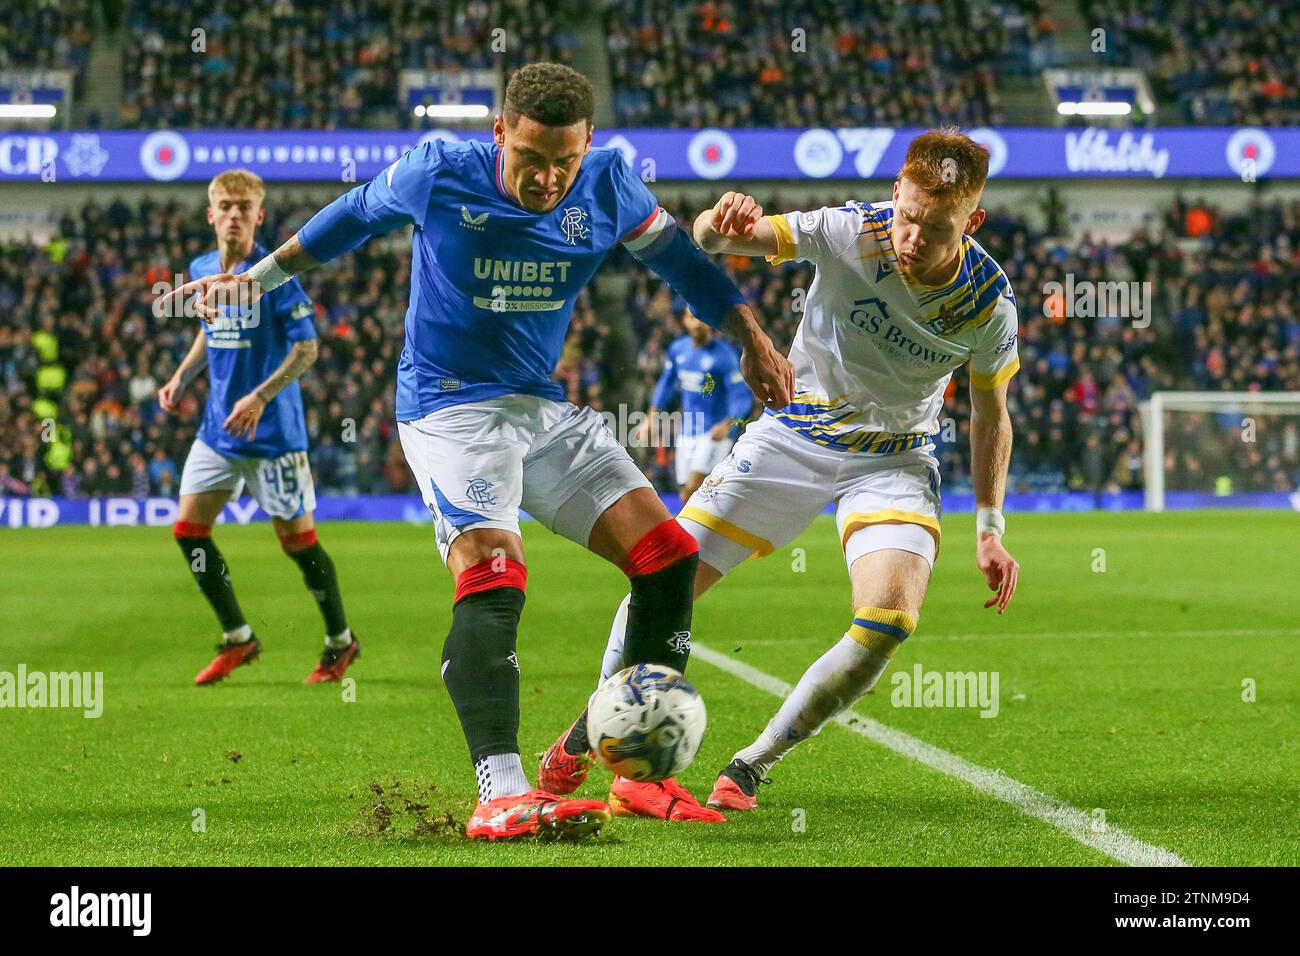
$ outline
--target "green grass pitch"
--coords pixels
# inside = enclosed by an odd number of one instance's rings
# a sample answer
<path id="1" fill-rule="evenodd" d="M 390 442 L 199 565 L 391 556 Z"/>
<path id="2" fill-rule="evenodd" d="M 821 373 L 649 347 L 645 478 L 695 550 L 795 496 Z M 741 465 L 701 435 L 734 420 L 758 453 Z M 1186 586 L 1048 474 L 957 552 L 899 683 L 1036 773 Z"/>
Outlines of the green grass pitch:
<path id="1" fill-rule="evenodd" d="M 449 621 L 451 585 L 426 526 L 331 524 L 320 532 L 338 567 L 351 622 L 365 645 L 351 702 L 338 685 L 302 685 L 319 651 L 321 622 L 296 570 L 264 524 L 218 530 L 242 605 L 265 647 L 262 659 L 216 687 L 194 688 L 191 677 L 210 658 L 217 634 L 211 612 L 195 591 L 167 528 L 0 530 L 0 671 L 103 671 L 105 710 L 98 720 L 70 710 L 0 709 L 0 864 L 514 864 L 605 865 L 1052 864 L 1115 865 L 1117 861 L 1010 805 L 836 725 L 776 766 L 759 811 L 716 826 L 615 819 L 598 840 L 583 844 L 470 844 L 461 833 L 472 804 L 473 777 L 459 727 L 438 675 L 438 655 Z M 980 607 L 986 592 L 973 562 L 973 517 L 952 515 L 919 630 L 857 712 L 1046 793 L 1195 865 L 1299 864 L 1300 714 L 1300 515 L 1285 513 L 1012 515 L 1007 542 L 1022 564 L 1020 592 L 1003 619 Z M 823 518 L 789 550 L 745 564 L 696 606 L 696 641 L 789 683 L 844 632 L 850 611 L 846 576 L 830 519 Z M 597 672 L 610 616 L 625 590 L 617 569 L 528 523 L 529 596 L 521 631 L 522 749 L 531 775 L 538 755 L 581 707 Z M 735 749 L 749 742 L 775 709 L 778 699 L 701 659 L 689 671 L 708 704 L 710 723 L 701 753 L 683 780 L 702 796 Z M 928 671 L 998 671 L 1001 710 L 990 720 L 969 709 L 893 707 L 890 676 L 919 663 Z M 579 794 L 604 797 L 609 775 L 599 770 Z"/>

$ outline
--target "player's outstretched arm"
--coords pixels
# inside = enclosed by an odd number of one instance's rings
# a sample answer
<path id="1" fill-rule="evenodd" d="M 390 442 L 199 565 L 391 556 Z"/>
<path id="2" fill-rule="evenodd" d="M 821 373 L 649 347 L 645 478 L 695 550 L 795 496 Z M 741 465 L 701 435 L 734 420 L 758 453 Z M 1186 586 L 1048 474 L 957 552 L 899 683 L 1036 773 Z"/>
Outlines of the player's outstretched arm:
<path id="1" fill-rule="evenodd" d="M 178 400 L 207 365 L 206 335 L 200 330 L 185 356 L 173 375 L 157 392 L 159 404 L 163 411 L 171 414 L 178 410 Z"/>
<path id="2" fill-rule="evenodd" d="M 977 503 L 977 563 L 989 586 L 996 594 L 985 602 L 984 607 L 997 606 L 999 615 L 1003 613 L 1014 595 L 1018 580 L 1019 565 L 1001 543 L 1005 524 L 1001 513 L 1004 499 L 1012 442 L 1012 427 L 1006 401 L 1008 382 L 1003 382 L 991 389 L 981 389 L 972 384 L 970 391 L 972 407 L 970 436 L 973 484 Z"/>
<path id="3" fill-rule="evenodd" d="M 709 326 L 727 331 L 742 348 L 741 372 L 753 393 L 765 406 L 774 409 L 785 407 L 793 399 L 794 381 L 793 368 L 787 358 L 777 350 L 759 324 L 740 291 L 723 270 L 700 249 L 661 207 L 624 243 L 633 255 L 665 279 L 671 288 L 685 299 L 693 314 Z"/>
<path id="4" fill-rule="evenodd" d="M 696 241 L 706 252 L 753 256 L 775 256 L 778 251 L 777 235 L 770 222 L 765 219 L 762 208 L 752 196 L 737 192 L 726 192 L 715 206 L 700 213 L 694 222 L 693 234 Z"/>
<path id="5" fill-rule="evenodd" d="M 180 286 L 165 297 L 164 308 L 168 298 L 183 302 L 193 299 L 193 310 L 206 324 L 221 316 L 225 307 L 249 309 L 267 292 L 277 288 L 297 275 L 320 264 L 318 260 L 304 249 L 300 236 L 296 234 L 271 254 L 266 256 L 247 271 L 239 274 L 221 273 L 193 280 Z"/>
<path id="6" fill-rule="evenodd" d="M 408 152 L 372 180 L 347 192 L 316 213 L 293 237 L 241 275 L 222 274 L 188 283 L 171 293 L 184 302 L 196 295 L 195 311 L 206 323 L 222 314 L 223 306 L 249 309 L 261 295 L 274 290 L 302 272 L 335 259 L 365 243 L 369 238 L 388 233 L 403 225 L 423 226 L 438 158 L 431 142 Z"/>
<path id="7" fill-rule="evenodd" d="M 722 326 L 741 346 L 740 372 L 756 399 L 766 407 L 775 410 L 786 407 L 794 398 L 794 369 L 788 358 L 778 350 L 760 326 L 752 310 L 746 305 L 737 305 L 724 316 Z"/>
<path id="8" fill-rule="evenodd" d="M 731 278 L 694 241 L 658 203 L 642 181 L 634 175 L 620 157 L 613 165 L 615 184 L 629 222 L 640 224 L 622 237 L 623 246 L 636 258 L 661 276 L 676 293 L 684 298 L 692 313 L 711 328 L 727 330 L 742 348 L 741 372 L 756 397 L 771 409 L 784 407 L 793 399 L 794 375 L 790 361 L 775 348 Z"/>

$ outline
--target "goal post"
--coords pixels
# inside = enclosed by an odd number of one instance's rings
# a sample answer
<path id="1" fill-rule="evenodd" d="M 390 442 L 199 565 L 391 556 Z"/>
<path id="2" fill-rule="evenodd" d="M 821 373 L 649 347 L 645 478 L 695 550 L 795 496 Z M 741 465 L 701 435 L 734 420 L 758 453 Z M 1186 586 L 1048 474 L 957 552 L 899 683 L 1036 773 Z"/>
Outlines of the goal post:
<path id="1" fill-rule="evenodd" d="M 1140 406 L 1144 439 L 1143 459 L 1145 511 L 1164 512 L 1171 492 L 1190 492 L 1212 504 L 1219 498 L 1224 505 L 1242 504 L 1244 497 L 1283 501 L 1289 495 L 1293 507 L 1300 498 L 1300 392 L 1158 391 Z"/>

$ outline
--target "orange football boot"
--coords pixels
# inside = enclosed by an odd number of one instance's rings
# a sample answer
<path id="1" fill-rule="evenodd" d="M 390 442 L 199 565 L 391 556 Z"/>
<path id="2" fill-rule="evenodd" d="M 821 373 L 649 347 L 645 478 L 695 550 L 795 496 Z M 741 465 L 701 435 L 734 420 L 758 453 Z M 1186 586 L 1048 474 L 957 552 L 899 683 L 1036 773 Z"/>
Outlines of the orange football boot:
<path id="1" fill-rule="evenodd" d="M 759 777 L 754 769 L 739 759 L 734 760 L 724 769 L 715 782 L 713 790 L 707 801 L 707 806 L 737 811 L 748 811 L 758 809 L 757 793 L 760 784 L 770 782 Z"/>
<path id="2" fill-rule="evenodd" d="M 539 789 L 554 794 L 570 794 L 582 784 L 595 762 L 595 753 L 588 749 L 577 755 L 568 753 L 565 747 L 576 725 L 571 725 L 551 746 L 541 758 L 538 777 Z"/>
<path id="3" fill-rule="evenodd" d="M 522 838 L 578 840 L 598 834 L 602 826 L 610 820 L 610 809 L 604 802 L 587 800 L 565 800 L 543 790 L 534 790 L 521 794 L 498 798 L 478 805 L 466 825 L 466 836 L 471 839 L 486 839 L 490 841 Z"/>
<path id="4" fill-rule="evenodd" d="M 335 682 L 340 680 L 352 662 L 360 656 L 360 647 L 359 642 L 354 635 L 351 643 L 343 648 L 337 649 L 326 647 L 315 670 L 304 679 L 304 683 Z"/>
<path id="5" fill-rule="evenodd" d="M 250 663 L 260 655 L 261 647 L 259 640 L 255 636 L 242 643 L 222 643 L 217 646 L 218 654 L 194 679 L 195 685 L 203 685 L 220 681 L 230 674 L 236 667 Z"/>
<path id="6" fill-rule="evenodd" d="M 614 815 L 637 816 L 673 821 L 726 822 L 722 813 L 701 805 L 694 796 L 673 778 L 655 782 L 639 782 L 617 776 L 610 790 L 609 804 Z"/>

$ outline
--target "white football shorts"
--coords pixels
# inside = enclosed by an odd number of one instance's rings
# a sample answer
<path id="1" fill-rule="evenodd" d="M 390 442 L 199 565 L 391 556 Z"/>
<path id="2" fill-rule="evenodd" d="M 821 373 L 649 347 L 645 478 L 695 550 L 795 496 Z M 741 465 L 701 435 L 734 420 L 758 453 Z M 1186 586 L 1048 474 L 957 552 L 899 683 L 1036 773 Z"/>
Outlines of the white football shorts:
<path id="1" fill-rule="evenodd" d="M 707 432 L 697 435 L 678 435 L 675 451 L 675 475 L 678 486 L 684 485 L 692 474 L 708 475 L 713 469 L 725 459 L 732 446 L 731 437 L 715 440 Z"/>
<path id="2" fill-rule="evenodd" d="M 250 494 L 268 515 L 286 520 L 302 516 L 315 510 L 317 504 L 307 451 L 290 452 L 275 459 L 255 459 L 223 456 L 201 440 L 196 438 L 186 459 L 182 472 L 179 493 L 183 495 L 222 490 L 228 490 L 232 498 L 238 498 L 246 484 Z"/>
<path id="3" fill-rule="evenodd" d="M 849 453 L 826 448 L 798 434 L 766 414 L 748 426 L 725 461 L 716 466 L 677 517 L 700 544 L 701 560 L 725 574 L 749 556 L 764 556 L 789 545 L 830 503 L 834 503 L 839 537 L 849 567 L 860 556 L 886 548 L 916 552 L 933 565 L 940 540 L 940 478 L 932 444 L 896 454 Z"/>
<path id="4" fill-rule="evenodd" d="M 398 423 L 403 451 L 435 524 L 436 541 L 445 562 L 452 543 L 465 531 L 478 528 L 496 528 L 519 534 L 519 511 L 521 507 L 552 531 L 586 547 L 595 522 L 605 510 L 629 491 L 652 486 L 595 410 L 532 396 L 518 394 L 441 408 L 418 420 Z"/>

